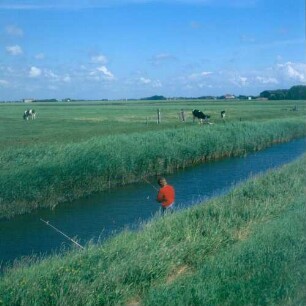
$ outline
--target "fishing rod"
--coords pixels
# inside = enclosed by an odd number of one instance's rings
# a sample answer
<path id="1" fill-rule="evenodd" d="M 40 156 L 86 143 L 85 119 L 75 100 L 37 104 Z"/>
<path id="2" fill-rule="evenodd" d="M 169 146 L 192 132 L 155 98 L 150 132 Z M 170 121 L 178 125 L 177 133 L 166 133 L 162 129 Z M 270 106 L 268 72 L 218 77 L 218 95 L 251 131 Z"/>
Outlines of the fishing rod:
<path id="1" fill-rule="evenodd" d="M 156 187 L 151 183 L 144 177 L 143 176 L 143 180 L 153 187 L 157 192 L 158 190 L 158 188 Z"/>
<path id="2" fill-rule="evenodd" d="M 47 225 L 54 229 L 54 230 L 58 232 L 68 239 L 69 240 L 73 242 L 75 244 L 82 249 L 84 249 L 84 247 L 77 242 L 61 231 L 51 224 L 50 223 L 49 221 L 46 221 L 40 218 L 40 220 L 46 224 Z"/>

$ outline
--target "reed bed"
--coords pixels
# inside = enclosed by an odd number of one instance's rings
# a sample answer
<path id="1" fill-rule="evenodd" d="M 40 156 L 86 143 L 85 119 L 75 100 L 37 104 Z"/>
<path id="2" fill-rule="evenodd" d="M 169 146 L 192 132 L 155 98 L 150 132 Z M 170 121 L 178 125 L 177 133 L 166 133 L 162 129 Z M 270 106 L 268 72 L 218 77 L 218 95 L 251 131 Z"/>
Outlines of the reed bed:
<path id="1" fill-rule="evenodd" d="M 6 271 L 0 279 L 0 304 L 5 305 L 304 305 L 306 301 L 305 289 L 306 273 L 305 247 L 306 219 L 305 200 L 306 170 L 306 154 L 302 158 L 287 165 L 251 179 L 232 190 L 229 194 L 161 218 L 158 216 L 149 222 L 145 223 L 139 231 L 135 232 L 126 231 L 109 240 L 100 246 L 89 244 L 84 251 L 72 250 L 68 254 L 56 255 L 43 259 L 33 259 L 32 263 L 26 265 L 21 263 Z"/>
<path id="2" fill-rule="evenodd" d="M 83 142 L 45 146 L 40 145 L 12 150 L 3 150 L 0 155 L 1 172 L 0 179 L 0 218 L 7 218 L 30 211 L 39 207 L 53 207 L 59 203 L 77 198 L 112 187 L 142 180 L 143 177 L 170 173 L 182 168 L 203 162 L 233 156 L 243 155 L 249 152 L 260 150 L 277 142 L 283 142 L 295 138 L 305 136 L 306 130 L 304 120 L 290 119 L 281 119 L 262 122 L 237 122 L 220 125 L 193 126 L 179 129 L 169 129 L 162 131 L 103 137 L 95 137 Z"/>

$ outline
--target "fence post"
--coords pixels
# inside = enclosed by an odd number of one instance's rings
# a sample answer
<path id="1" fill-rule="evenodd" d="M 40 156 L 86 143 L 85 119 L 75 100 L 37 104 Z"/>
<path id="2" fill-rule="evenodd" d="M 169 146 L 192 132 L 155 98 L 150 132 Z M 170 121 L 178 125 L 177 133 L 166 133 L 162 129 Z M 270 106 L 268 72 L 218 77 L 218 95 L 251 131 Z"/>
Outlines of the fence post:
<path id="1" fill-rule="evenodd" d="M 157 109 L 157 124 L 160 124 L 161 120 L 161 116 L 160 109 Z"/>
<path id="2" fill-rule="evenodd" d="M 181 115 L 181 119 L 184 123 L 185 121 L 185 113 L 183 109 L 181 109 L 181 113 L 180 113 Z"/>

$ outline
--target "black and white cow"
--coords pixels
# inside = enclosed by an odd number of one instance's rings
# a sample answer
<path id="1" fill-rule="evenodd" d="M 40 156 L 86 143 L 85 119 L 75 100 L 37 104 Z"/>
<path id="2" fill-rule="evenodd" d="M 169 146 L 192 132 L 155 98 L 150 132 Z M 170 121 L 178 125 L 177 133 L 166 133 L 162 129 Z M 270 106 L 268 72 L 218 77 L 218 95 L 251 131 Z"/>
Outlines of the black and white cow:
<path id="1" fill-rule="evenodd" d="M 193 123 L 197 117 L 198 120 L 199 118 L 200 123 L 204 123 L 203 122 L 204 119 L 204 122 L 208 122 L 208 120 L 210 117 L 209 115 L 205 115 L 203 112 L 196 109 L 195 108 L 192 112 L 193 116 Z"/>
<path id="2" fill-rule="evenodd" d="M 221 111 L 221 118 L 224 119 L 225 117 L 225 111 L 223 111 L 225 110 Z"/>
<path id="3" fill-rule="evenodd" d="M 33 121 L 36 117 L 36 113 L 34 109 L 28 109 L 24 112 L 23 117 L 23 119 L 26 120 L 32 119 Z"/>

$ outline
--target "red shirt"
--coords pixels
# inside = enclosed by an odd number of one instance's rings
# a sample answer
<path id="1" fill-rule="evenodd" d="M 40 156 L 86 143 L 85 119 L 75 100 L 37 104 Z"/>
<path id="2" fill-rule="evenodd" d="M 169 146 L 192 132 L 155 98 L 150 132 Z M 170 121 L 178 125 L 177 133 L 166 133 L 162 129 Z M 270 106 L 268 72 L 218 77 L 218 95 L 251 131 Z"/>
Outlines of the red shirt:
<path id="1" fill-rule="evenodd" d="M 175 193 L 174 188 L 170 185 L 165 185 L 164 187 L 160 188 L 160 189 L 157 196 L 157 201 L 161 203 L 163 207 L 167 207 L 173 204 L 175 197 Z"/>

